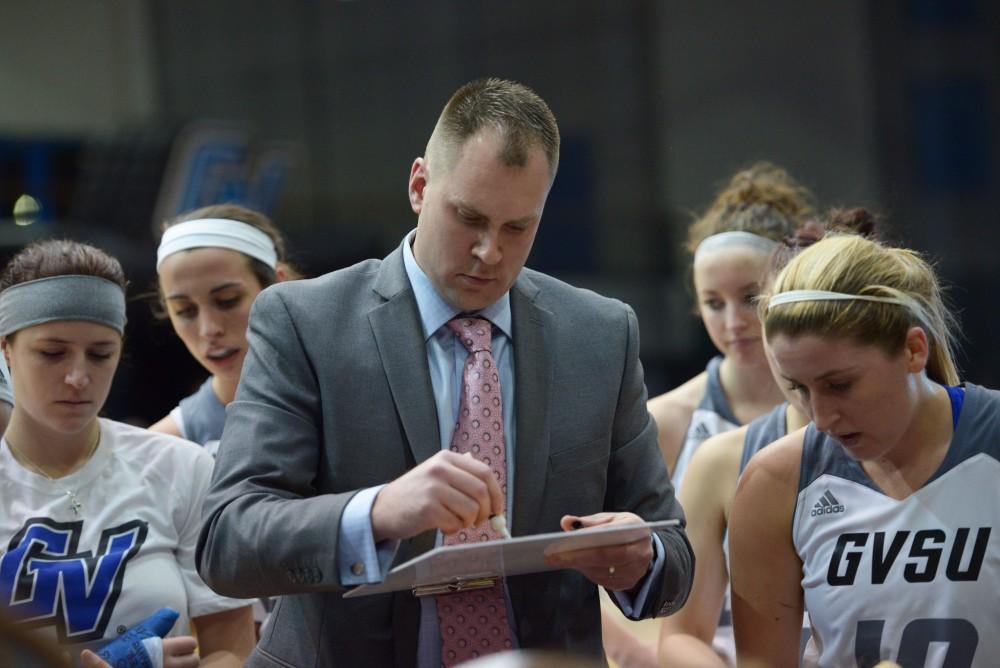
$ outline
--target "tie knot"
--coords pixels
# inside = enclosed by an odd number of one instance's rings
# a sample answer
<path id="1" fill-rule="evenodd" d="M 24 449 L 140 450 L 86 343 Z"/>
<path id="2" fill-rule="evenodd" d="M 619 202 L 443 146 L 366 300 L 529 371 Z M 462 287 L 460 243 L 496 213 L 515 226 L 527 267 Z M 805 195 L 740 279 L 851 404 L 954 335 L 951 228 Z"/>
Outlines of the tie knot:
<path id="1" fill-rule="evenodd" d="M 492 325 L 488 320 L 480 318 L 464 317 L 459 316 L 449 321 L 447 325 L 455 334 L 471 354 L 482 351 L 491 352 Z"/>

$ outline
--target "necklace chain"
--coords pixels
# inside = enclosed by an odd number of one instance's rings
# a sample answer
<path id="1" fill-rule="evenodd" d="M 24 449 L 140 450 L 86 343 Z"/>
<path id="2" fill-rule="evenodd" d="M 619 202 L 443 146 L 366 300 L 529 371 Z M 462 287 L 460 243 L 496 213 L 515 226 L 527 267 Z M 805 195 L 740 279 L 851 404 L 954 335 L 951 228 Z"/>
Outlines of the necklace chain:
<path id="1" fill-rule="evenodd" d="M 69 499 L 71 509 L 75 515 L 80 515 L 83 508 L 75 492 L 62 485 L 58 480 L 50 475 L 41 467 L 36 463 L 22 450 L 14 446 L 12 442 L 8 439 L 7 444 L 15 458 L 27 465 L 34 472 L 40 475 L 51 482 L 62 491 L 64 492 Z M 73 469 L 70 473 L 82 467 L 93 455 L 96 450 L 100 440 L 100 430 L 98 429 L 96 436 L 89 448 L 87 453 L 79 466 Z"/>

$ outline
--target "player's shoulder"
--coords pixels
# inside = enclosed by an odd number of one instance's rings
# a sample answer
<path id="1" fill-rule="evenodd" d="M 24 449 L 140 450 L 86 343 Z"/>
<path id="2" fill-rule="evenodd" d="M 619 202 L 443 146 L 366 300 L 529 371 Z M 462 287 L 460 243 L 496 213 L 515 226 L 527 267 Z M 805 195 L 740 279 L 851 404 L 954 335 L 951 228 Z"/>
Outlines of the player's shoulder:
<path id="1" fill-rule="evenodd" d="M 696 410 L 705 394 L 708 384 L 708 371 L 703 371 L 674 389 L 654 397 L 647 402 L 647 409 L 657 418 L 672 419 L 686 416 L 689 420 L 691 414 Z"/>
<path id="2" fill-rule="evenodd" d="M 694 467 L 697 459 L 699 466 L 718 471 L 722 467 L 735 467 L 737 473 L 742 454 L 744 442 L 748 431 L 748 425 L 744 425 L 734 429 L 728 430 L 712 436 L 702 442 L 692 457 L 691 467 Z"/>
<path id="3" fill-rule="evenodd" d="M 706 440 L 694 451 L 685 473 L 682 488 L 690 486 L 701 488 L 697 494 L 715 499 L 714 503 L 719 507 L 725 507 L 735 491 L 735 487 L 740 471 L 744 439 L 747 432 L 747 425 L 714 435 Z"/>
<path id="4" fill-rule="evenodd" d="M 102 440 L 106 439 L 114 450 L 116 457 L 143 465 L 168 461 L 174 464 L 174 468 L 184 468 L 189 465 L 203 465 L 212 466 L 212 459 L 200 445 L 180 437 L 113 420 L 102 418 L 100 422 Z"/>
<path id="5" fill-rule="evenodd" d="M 783 488 L 789 488 L 797 490 L 802 462 L 803 444 L 807 428 L 803 427 L 780 438 L 756 453 L 750 459 L 741 477 L 741 487 L 744 480 L 763 478 L 779 485 Z"/>

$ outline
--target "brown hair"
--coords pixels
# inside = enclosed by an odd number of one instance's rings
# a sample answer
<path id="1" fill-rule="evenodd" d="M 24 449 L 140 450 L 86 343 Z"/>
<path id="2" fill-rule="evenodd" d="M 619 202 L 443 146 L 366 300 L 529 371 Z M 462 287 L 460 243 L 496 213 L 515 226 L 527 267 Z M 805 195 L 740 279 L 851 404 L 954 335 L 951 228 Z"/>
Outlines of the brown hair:
<path id="1" fill-rule="evenodd" d="M 82 275 L 103 278 L 117 284 L 125 291 L 128 285 L 123 270 L 118 260 L 96 247 L 83 243 L 65 239 L 33 241 L 16 254 L 8 263 L 0 274 L 0 291 L 21 283 L 51 277 L 69 275 Z"/>
<path id="2" fill-rule="evenodd" d="M 819 218 L 809 218 L 789 237 L 785 238 L 772 254 L 768 264 L 766 285 L 770 285 L 783 268 L 800 252 L 819 241 L 828 234 L 853 234 L 869 239 L 877 239 L 881 222 L 877 215 L 862 207 L 852 208 L 832 208 Z"/>
<path id="3" fill-rule="evenodd" d="M 692 255 L 702 240 L 712 235 L 728 231 L 747 231 L 777 241 L 782 241 L 793 234 L 813 213 L 812 196 L 807 189 L 800 185 L 783 169 L 769 162 L 761 161 L 736 173 L 718 193 L 709 208 L 689 227 L 686 248 Z"/>
<path id="4" fill-rule="evenodd" d="M 536 145 L 544 150 L 553 178 L 557 170 L 559 159 L 560 135 L 554 114 L 544 101 L 530 88 L 520 83 L 494 78 L 483 78 L 471 82 L 458 89 L 444 107 L 426 148 L 426 153 L 431 164 L 440 159 L 446 172 L 455 163 L 455 155 L 468 139 L 487 127 L 495 129 L 504 141 L 499 158 L 507 165 L 522 167 L 526 164 L 529 150 Z"/>
<path id="5" fill-rule="evenodd" d="M 904 347 L 908 330 L 914 326 L 922 326 L 928 338 L 930 351 L 927 367 L 927 376 L 936 382 L 954 385 L 960 381 L 952 352 L 954 345 L 954 318 L 945 305 L 942 291 L 932 267 L 916 252 L 908 249 L 887 247 L 875 241 L 854 235 L 836 235 L 826 237 L 803 251 L 786 266 L 776 278 L 770 291 L 761 298 L 761 317 L 768 341 L 781 334 L 793 338 L 804 335 L 853 339 L 861 343 L 880 346 L 888 355 L 898 355 Z M 793 302 L 769 308 L 768 296 L 793 290 L 821 290 L 848 294 L 893 297 L 903 301 L 905 305 L 859 300 Z"/>

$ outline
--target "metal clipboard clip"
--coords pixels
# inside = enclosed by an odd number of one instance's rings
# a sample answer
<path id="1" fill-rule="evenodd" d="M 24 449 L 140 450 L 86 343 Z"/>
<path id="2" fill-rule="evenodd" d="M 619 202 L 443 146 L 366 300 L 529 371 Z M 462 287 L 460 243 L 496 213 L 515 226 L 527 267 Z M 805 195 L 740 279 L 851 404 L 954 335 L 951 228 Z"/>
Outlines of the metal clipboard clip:
<path id="1" fill-rule="evenodd" d="M 483 589 L 492 587 L 498 581 L 498 577 L 482 577 L 437 584 L 416 586 L 412 590 L 413 595 L 417 597 L 431 596 Z"/>

